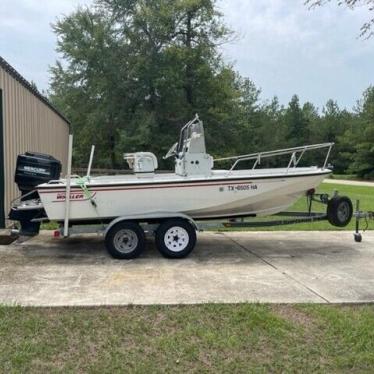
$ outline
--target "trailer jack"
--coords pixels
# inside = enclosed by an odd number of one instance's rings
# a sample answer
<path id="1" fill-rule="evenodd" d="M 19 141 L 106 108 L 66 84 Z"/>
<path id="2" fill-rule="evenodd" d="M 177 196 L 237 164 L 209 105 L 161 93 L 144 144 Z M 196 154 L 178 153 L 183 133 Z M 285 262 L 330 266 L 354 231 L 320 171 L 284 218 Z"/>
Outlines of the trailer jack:
<path id="1" fill-rule="evenodd" d="M 356 200 L 356 209 L 353 215 L 355 218 L 355 227 L 354 238 L 355 242 L 361 242 L 362 240 L 362 235 L 360 232 L 360 225 L 362 219 L 365 223 L 365 227 L 361 230 L 364 232 L 368 229 L 370 220 L 374 220 L 374 211 L 361 211 L 360 208 L 360 200 Z"/>

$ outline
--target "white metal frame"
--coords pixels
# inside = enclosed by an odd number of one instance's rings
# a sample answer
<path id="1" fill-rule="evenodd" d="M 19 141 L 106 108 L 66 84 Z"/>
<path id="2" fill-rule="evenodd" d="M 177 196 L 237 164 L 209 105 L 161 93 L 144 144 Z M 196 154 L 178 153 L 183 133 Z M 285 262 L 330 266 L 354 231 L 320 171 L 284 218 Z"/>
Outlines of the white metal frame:
<path id="1" fill-rule="evenodd" d="M 87 224 L 89 225 L 81 224 L 74 225 L 68 229 L 68 236 L 84 234 L 89 233 L 102 235 L 105 237 L 109 230 L 115 225 L 120 222 L 127 221 L 138 221 L 143 222 L 142 225 L 147 232 L 151 232 L 156 230 L 159 225 L 159 222 L 151 223 L 143 223 L 149 220 L 158 220 L 162 221 L 164 219 L 179 218 L 184 219 L 190 222 L 197 231 L 202 231 L 202 226 L 196 222 L 193 218 L 183 213 L 169 212 L 155 212 L 147 213 L 139 215 L 128 215 L 117 217 L 107 224 Z M 64 229 L 63 227 L 58 230 L 60 234 L 64 234 Z"/>
<path id="2" fill-rule="evenodd" d="M 175 156 L 178 152 L 182 152 L 183 156 L 185 153 L 185 147 L 184 143 L 185 135 L 184 137 L 185 131 L 188 131 L 188 128 L 197 122 L 201 124 L 198 114 L 195 114 L 195 117 L 190 121 L 184 125 L 180 131 L 179 140 L 179 141 L 172 146 L 167 153 L 163 158 L 163 159 L 167 159 L 170 157 Z M 178 149 L 180 145 L 184 148 L 180 150 Z"/>

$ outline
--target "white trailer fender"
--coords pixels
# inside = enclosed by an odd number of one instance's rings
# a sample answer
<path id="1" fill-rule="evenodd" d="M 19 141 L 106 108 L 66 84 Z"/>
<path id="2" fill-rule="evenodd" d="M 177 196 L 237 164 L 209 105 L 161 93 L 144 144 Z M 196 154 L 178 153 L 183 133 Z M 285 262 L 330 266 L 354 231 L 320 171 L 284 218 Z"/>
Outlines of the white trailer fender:
<path id="1" fill-rule="evenodd" d="M 149 219 L 158 219 L 163 220 L 169 218 L 180 218 L 189 221 L 196 230 L 199 230 L 197 223 L 193 219 L 193 218 L 187 215 L 182 213 L 170 212 L 152 212 L 146 213 L 140 215 L 136 215 L 122 216 L 116 218 L 108 224 L 105 230 L 104 237 L 112 227 L 118 223 L 124 221 L 129 221 L 133 220 L 140 221 L 145 221 Z"/>

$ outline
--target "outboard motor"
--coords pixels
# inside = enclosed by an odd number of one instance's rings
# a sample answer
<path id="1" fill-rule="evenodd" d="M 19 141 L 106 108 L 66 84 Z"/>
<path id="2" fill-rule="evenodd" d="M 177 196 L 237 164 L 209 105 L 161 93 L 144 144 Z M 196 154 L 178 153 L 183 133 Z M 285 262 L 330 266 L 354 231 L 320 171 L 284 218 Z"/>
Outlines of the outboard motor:
<path id="1" fill-rule="evenodd" d="M 27 152 L 24 154 L 18 155 L 15 174 L 15 182 L 23 195 L 34 190 L 37 185 L 47 182 L 51 180 L 59 179 L 61 168 L 61 162 L 50 155 L 32 152 Z M 33 198 L 28 196 L 27 199 Z"/>
<path id="2" fill-rule="evenodd" d="M 32 152 L 27 152 L 24 154 L 18 155 L 15 174 L 15 182 L 21 192 L 22 196 L 28 195 L 20 199 L 23 201 L 37 199 L 39 197 L 36 191 L 30 194 L 39 184 L 45 183 L 51 180 L 59 179 L 61 170 L 61 162 L 50 155 Z M 32 219 L 39 218 L 45 214 L 44 209 L 38 208 L 25 210 L 17 209 L 17 207 L 12 207 L 9 215 L 9 219 L 19 221 L 21 226 L 21 234 L 26 235 L 33 235 L 38 234 L 40 226 L 40 222 L 31 222 Z"/>

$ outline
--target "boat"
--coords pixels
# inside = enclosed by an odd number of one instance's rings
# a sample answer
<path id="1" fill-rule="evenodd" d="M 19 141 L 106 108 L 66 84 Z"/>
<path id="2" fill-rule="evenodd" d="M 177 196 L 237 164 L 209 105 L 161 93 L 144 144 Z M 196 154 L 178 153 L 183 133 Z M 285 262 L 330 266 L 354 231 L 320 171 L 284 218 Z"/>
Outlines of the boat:
<path id="1" fill-rule="evenodd" d="M 299 197 L 313 192 L 332 171 L 327 162 L 334 143 L 324 143 L 271 151 L 214 159 L 206 150 L 203 122 L 197 115 L 181 129 L 179 140 L 170 149 L 163 159 L 174 158 L 175 170 L 171 173 L 157 173 L 158 163 L 156 156 L 150 152 L 125 153 L 124 158 L 128 163 L 131 174 L 108 176 L 91 176 L 89 171 L 85 177 L 72 176 L 62 179 L 53 179 L 35 186 L 33 190 L 13 203 L 9 217 L 20 222 L 27 229 L 46 219 L 70 225 L 117 222 L 126 220 L 154 222 L 170 218 L 185 218 L 190 221 L 245 217 L 256 217 L 272 215 L 288 209 Z M 299 166 L 303 156 L 307 151 L 326 149 L 326 156 L 322 166 Z M 261 168 L 267 159 L 286 156 L 290 158 L 283 167 Z M 215 168 L 216 165 L 225 165 L 230 164 L 227 168 Z M 250 163 L 250 167 L 243 168 L 239 166 Z M 93 154 L 91 154 L 89 169 L 91 168 Z"/>

